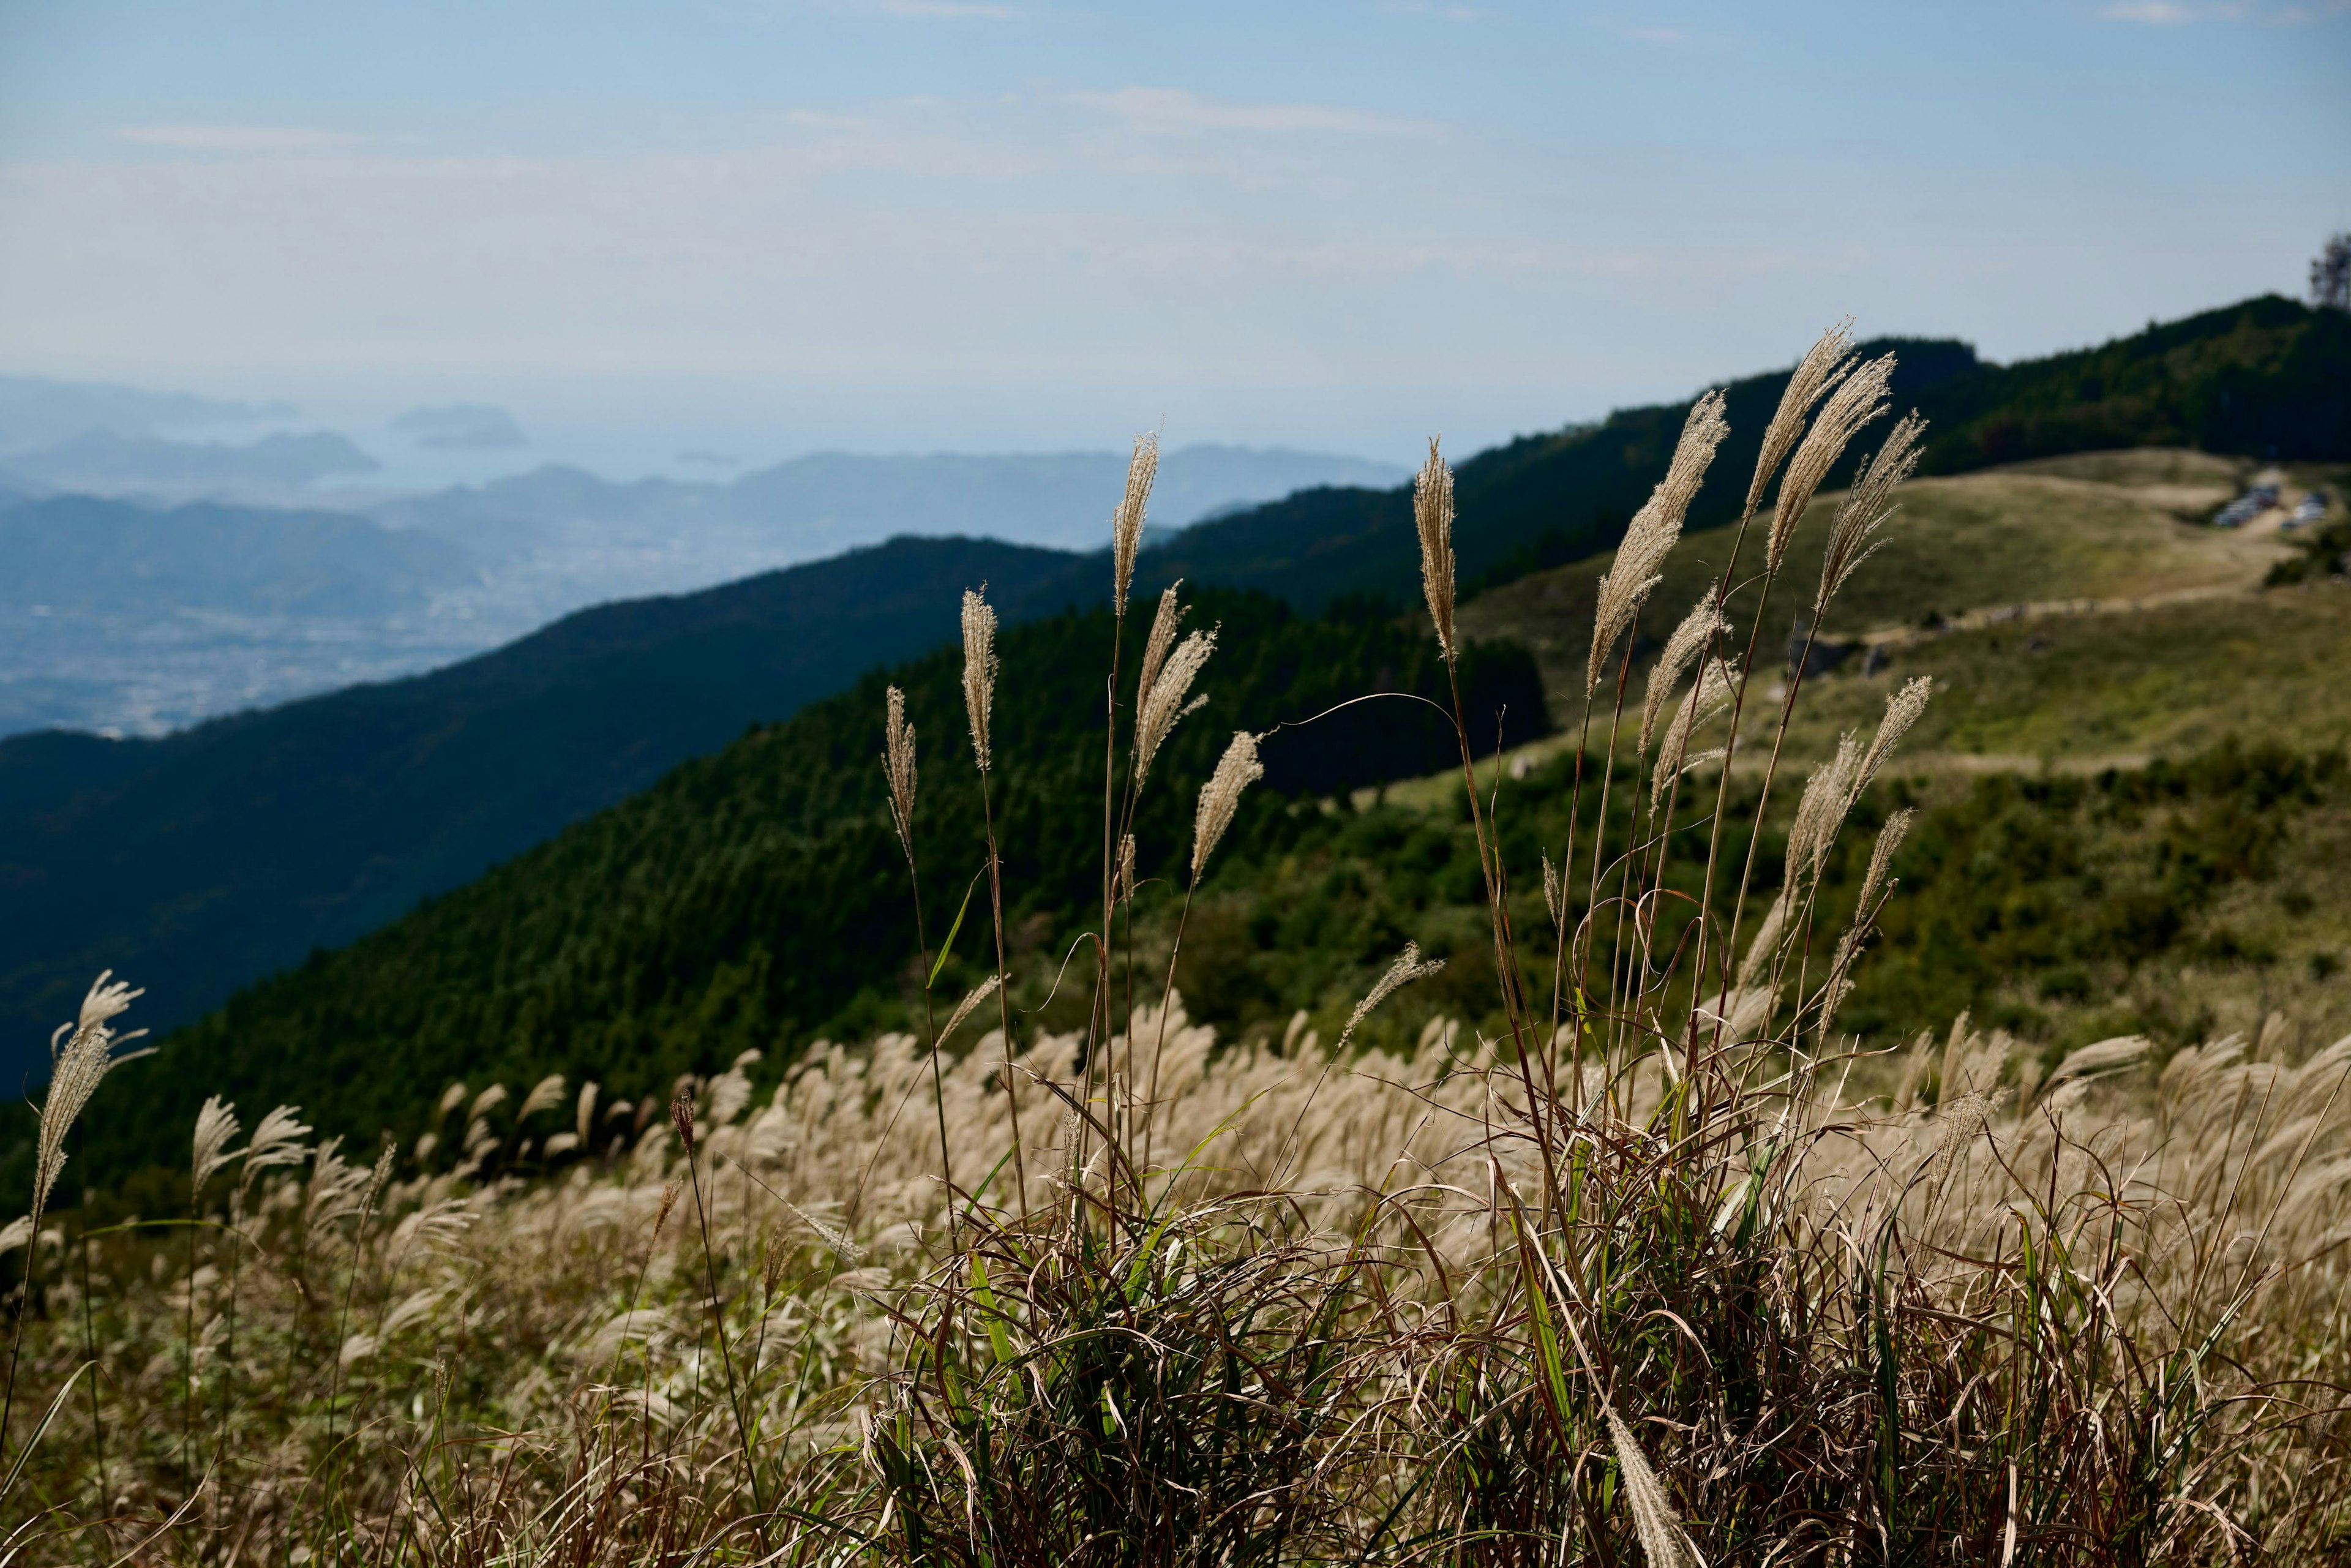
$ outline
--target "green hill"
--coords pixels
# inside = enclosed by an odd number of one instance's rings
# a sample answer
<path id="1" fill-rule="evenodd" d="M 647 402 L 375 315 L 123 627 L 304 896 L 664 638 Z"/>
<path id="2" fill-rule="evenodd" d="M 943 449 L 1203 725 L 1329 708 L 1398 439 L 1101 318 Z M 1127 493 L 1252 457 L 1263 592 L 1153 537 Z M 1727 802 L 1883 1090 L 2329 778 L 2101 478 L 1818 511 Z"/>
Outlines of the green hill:
<path id="1" fill-rule="evenodd" d="M 12 1084 L 46 1070 L 45 1040 L 100 968 L 139 976 L 150 1022 L 162 1029 L 195 1018 L 254 979 L 363 935 L 661 777 L 672 768 L 845 685 L 877 664 L 910 657 L 954 636 L 959 591 L 986 579 L 1013 617 L 1061 608 L 1071 554 L 972 540 L 904 540 L 697 594 L 638 601 L 580 612 L 507 647 L 430 674 L 225 717 L 161 739 L 112 740 L 67 732 L 32 733 L 0 744 L 0 1075 Z"/>
<path id="2" fill-rule="evenodd" d="M 596 1078 L 622 1096 L 665 1092 L 676 1073 L 721 1067 L 746 1048 L 776 1053 L 820 1033 L 856 1038 L 917 1016 L 917 946 L 902 859 L 886 818 L 878 761 L 884 676 L 878 674 L 778 725 L 760 729 L 371 936 L 251 988 L 108 1081 L 90 1125 L 92 1170 L 120 1172 L 176 1147 L 204 1095 L 218 1092 L 250 1104 L 293 1101 L 320 1127 L 366 1135 L 381 1125 L 413 1131 L 433 1091 L 449 1078 L 531 1080 L 549 1071 Z M 1098 894 L 1101 843 L 1065 830 L 1100 814 L 1102 748 L 1101 681 L 1112 622 L 1101 611 L 1063 613 L 1004 632 L 995 731 L 997 820 L 1004 850 L 1008 923 L 1026 973 Z M 1210 701 L 1178 728 L 1153 772 L 1136 829 L 1144 874 L 1165 874 L 1188 841 L 1194 793 L 1237 727 L 1265 730 L 1372 690 L 1443 695 L 1445 676 L 1429 637 L 1382 616 L 1303 619 L 1261 595 L 1203 594 L 1191 623 L 1223 623 L 1221 643 L 1198 686 Z M 1281 828 L 1284 796 L 1319 797 L 1438 766 L 1456 752 L 1451 732 L 1416 704 L 1360 706 L 1265 742 L 1266 780 L 1236 831 L 1237 845 Z M 962 709 L 959 651 L 948 650 L 894 670 L 923 742 L 919 827 L 934 940 L 943 933 L 981 859 L 980 804 Z M 1464 696 L 1479 735 L 1518 744 L 1545 727 L 1539 679 L 1521 649 L 1474 647 L 1463 660 Z M 975 909 L 940 988 L 976 978 L 981 923 Z M 1124 664 L 1132 682 L 1144 630 L 1134 626 Z"/>
<path id="3" fill-rule="evenodd" d="M 1865 345 L 1863 352 L 1900 355 L 1892 397 L 1896 409 L 1916 408 L 1932 422 L 1923 473 L 1955 474 L 2027 458 L 2118 448 L 2190 445 L 2209 453 L 2301 461 L 2351 462 L 2351 317 L 2263 296 L 2081 350 L 1997 367 L 1958 341 L 1886 339 Z M 1687 407 L 1681 402 L 1617 411 L 1599 424 L 1522 438 L 1460 462 L 1456 481 L 1461 520 L 1456 542 L 1464 582 L 1499 583 L 1611 547 L 1664 467 Z M 1158 571 L 1264 589 L 1306 607 L 1346 592 L 1410 593 L 1414 559 L 1408 490 L 1318 489 L 1188 530 L 1154 557 Z M 1782 371 L 1735 380 L 1725 386 L 1731 433 L 1717 457 L 1718 473 L 1750 471 L 1763 427 L 1788 378 Z M 1693 531 L 1732 519 L 1744 491 L 1719 482 L 1701 496 L 1688 520 Z"/>

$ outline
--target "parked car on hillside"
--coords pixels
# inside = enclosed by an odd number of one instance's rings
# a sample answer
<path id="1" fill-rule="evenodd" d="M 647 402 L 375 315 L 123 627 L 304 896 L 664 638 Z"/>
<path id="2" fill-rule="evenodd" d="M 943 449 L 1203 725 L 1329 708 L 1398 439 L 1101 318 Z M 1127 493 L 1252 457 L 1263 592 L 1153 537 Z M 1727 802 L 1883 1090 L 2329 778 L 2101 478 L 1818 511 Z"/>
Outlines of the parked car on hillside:
<path id="1" fill-rule="evenodd" d="M 2223 528 L 2238 528 L 2279 504 L 2279 486 L 2271 484 L 2256 485 L 2220 510 L 2213 519 L 2213 526 Z"/>

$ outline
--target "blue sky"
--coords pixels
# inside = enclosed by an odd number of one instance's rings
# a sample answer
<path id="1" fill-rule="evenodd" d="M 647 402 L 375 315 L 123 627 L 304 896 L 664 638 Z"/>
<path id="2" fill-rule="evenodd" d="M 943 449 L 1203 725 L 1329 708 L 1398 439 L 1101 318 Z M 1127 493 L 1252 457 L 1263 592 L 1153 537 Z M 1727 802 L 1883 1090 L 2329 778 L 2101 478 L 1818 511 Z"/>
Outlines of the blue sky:
<path id="1" fill-rule="evenodd" d="M 1353 3 L 1091 6 L 1028 0 L 704 0 L 703 4 L 0 3 L 0 370 L 291 399 L 317 422 L 364 425 L 419 402 L 493 401 L 516 410 L 547 455 L 631 474 L 714 445 L 759 462 L 823 446 L 903 450 L 1107 446 L 1165 417 L 1169 439 L 1303 444 L 1404 460 L 1430 431 L 1460 450 L 1788 360 L 1826 322 L 1852 311 L 1863 330 L 1959 334 L 2001 359 L 2077 344 L 2268 288 L 2295 294 L 2323 235 L 2351 222 L 2351 6 L 2163 0 L 2039 4 L 1611 6 Z"/>

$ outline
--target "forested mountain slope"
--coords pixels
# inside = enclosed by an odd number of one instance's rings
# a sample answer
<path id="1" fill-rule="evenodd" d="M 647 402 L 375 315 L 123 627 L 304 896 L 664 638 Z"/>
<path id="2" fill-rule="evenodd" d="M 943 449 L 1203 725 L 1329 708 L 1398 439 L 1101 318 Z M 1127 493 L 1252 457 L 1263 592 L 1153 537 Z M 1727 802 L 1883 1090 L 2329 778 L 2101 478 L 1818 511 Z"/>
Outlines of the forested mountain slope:
<path id="1" fill-rule="evenodd" d="M 319 1126 L 366 1136 L 380 1125 L 411 1129 L 449 1077 L 592 1076 L 621 1095 L 665 1094 L 675 1073 L 721 1067 L 745 1048 L 777 1052 L 822 1032 L 852 1038 L 919 1016 L 920 964 L 904 865 L 883 801 L 883 674 L 878 674 L 778 725 L 761 728 L 358 943 L 256 986 L 109 1080 L 90 1124 L 94 1168 L 116 1171 L 167 1154 L 206 1094 L 298 1103 Z M 1424 627 L 1338 615 L 1311 621 L 1260 595 L 1202 594 L 1190 623 L 1222 630 L 1199 686 L 1207 706 L 1183 722 L 1152 769 L 1136 824 L 1142 875 L 1176 876 L 1187 850 L 1196 790 L 1237 727 L 1282 730 L 1264 742 L 1267 776 L 1236 829 L 1236 846 L 1285 820 L 1287 804 L 1441 767 L 1458 746 L 1425 704 L 1391 700 L 1293 727 L 1341 700 L 1384 690 L 1445 698 L 1446 672 Z M 994 723 L 994 815 L 1003 850 L 1008 925 L 1018 954 L 1065 946 L 1100 886 L 1102 841 L 1071 825 L 1100 821 L 1103 752 L 1102 695 L 1113 624 L 1106 611 L 1061 613 L 1004 632 Z M 959 650 L 945 650 L 888 674 L 904 688 L 922 746 L 917 828 L 932 941 L 940 940 L 983 857 L 979 790 L 964 716 Z M 1521 743 L 1545 727 L 1539 680 L 1528 654 L 1509 644 L 1470 648 L 1462 663 L 1463 700 L 1481 745 Z M 987 892 L 982 886 L 939 988 L 951 992 L 983 974 Z M 1131 689 L 1144 629 L 1131 624 L 1123 667 Z"/>

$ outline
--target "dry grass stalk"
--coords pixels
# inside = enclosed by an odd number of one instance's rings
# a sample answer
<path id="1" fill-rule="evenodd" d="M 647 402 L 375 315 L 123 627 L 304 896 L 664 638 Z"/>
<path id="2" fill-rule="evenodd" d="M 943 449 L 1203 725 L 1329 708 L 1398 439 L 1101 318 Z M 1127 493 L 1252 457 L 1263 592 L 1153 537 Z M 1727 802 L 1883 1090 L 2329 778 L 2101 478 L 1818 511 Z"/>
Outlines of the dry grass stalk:
<path id="1" fill-rule="evenodd" d="M 1216 647 L 1217 631 L 1193 632 L 1170 649 L 1162 643 L 1162 625 L 1168 627 L 1170 638 L 1176 617 L 1170 613 L 1174 590 L 1164 596 L 1159 615 L 1155 618 L 1138 694 L 1134 745 L 1133 788 L 1139 789 L 1164 742 L 1184 717 L 1206 703 L 1206 695 L 1189 697 L 1190 689 Z"/>
<path id="2" fill-rule="evenodd" d="M 1263 778 L 1265 769 L 1258 755 L 1258 737 L 1247 731 L 1236 731 L 1209 779 L 1202 786 L 1197 800 L 1190 868 L 1193 884 L 1196 885 L 1207 861 L 1234 819 L 1241 797 L 1249 785 Z"/>
<path id="3" fill-rule="evenodd" d="M 1847 371 L 1851 343 L 1852 319 L 1848 317 L 1823 332 L 1796 366 L 1765 431 L 1742 516 L 1750 519 L 1758 512 L 1770 482 L 1802 433 L 1814 403 Z"/>
<path id="4" fill-rule="evenodd" d="M 887 687 L 884 727 L 885 747 L 883 758 L 893 823 L 904 852 L 911 861 L 913 856 L 912 826 L 917 784 L 916 730 L 905 718 L 905 701 L 904 692 L 894 685 Z"/>
<path id="5" fill-rule="evenodd" d="M 1927 423 L 1914 412 L 1898 422 L 1879 451 L 1865 461 L 1836 512 L 1824 554 L 1822 579 L 1813 607 L 1818 615 L 1854 572 L 1883 542 L 1872 542 L 1874 536 L 1900 508 L 1890 500 L 1894 490 L 1911 476 L 1923 455 L 1918 445 Z"/>
<path id="6" fill-rule="evenodd" d="M 1719 634 L 1730 630 L 1729 622 L 1720 613 L 1715 590 L 1711 585 L 1670 636 L 1648 675 L 1637 748 L 1644 757 L 1647 754 L 1664 704 L 1692 661 Z"/>
<path id="7" fill-rule="evenodd" d="M 963 683 L 967 716 L 977 767 L 983 775 L 991 768 L 990 724 L 998 664 L 994 644 L 998 622 L 996 613 L 978 591 L 967 590 L 963 597 L 962 629 L 965 655 Z"/>
<path id="8" fill-rule="evenodd" d="M 81 1005 L 76 1023 L 60 1027 L 52 1041 L 52 1071 L 37 1124 L 30 1221 L 36 1233 L 67 1156 L 64 1140 L 111 1064 L 117 1038 L 110 1025 L 141 992 L 112 979 L 109 970 L 93 982 Z M 60 1050 L 57 1040 L 70 1034 Z"/>
<path id="9" fill-rule="evenodd" d="M 1593 639 L 1587 669 L 1586 695 L 1597 689 L 1605 663 L 1618 640 L 1633 623 L 1646 597 L 1662 580 L 1661 568 L 1680 536 L 1685 517 L 1721 441 L 1728 434 L 1723 394 L 1712 391 L 1698 400 L 1689 412 L 1665 477 L 1630 523 L 1598 591 Z"/>
<path id="10" fill-rule="evenodd" d="M 1767 544 L 1767 568 L 1776 575 L 1788 547 L 1813 498 L 1859 429 L 1887 411 L 1885 395 L 1896 362 L 1890 353 L 1860 365 L 1838 380 L 1789 463 L 1780 490 Z"/>
<path id="11" fill-rule="evenodd" d="M 1145 528 L 1148 500 L 1155 477 L 1159 456 L 1159 436 L 1154 432 L 1136 436 L 1122 498 L 1113 513 L 1112 528 L 1113 549 L 1113 610 L 1121 619 L 1125 614 L 1135 559 Z"/>
<path id="12" fill-rule="evenodd" d="M 1382 1001 L 1405 985 L 1440 971 L 1444 967 L 1444 960 L 1424 961 L 1417 943 L 1407 942 L 1404 949 L 1353 1011 L 1340 1037 L 1336 1051 L 1343 1053 L 1355 1030 Z"/>
<path id="13" fill-rule="evenodd" d="M 1443 653 L 1449 662 L 1458 656 L 1458 640 L 1455 626 L 1456 570 L 1451 534 L 1455 518 L 1453 473 L 1441 458 L 1438 440 L 1431 437 L 1426 459 L 1415 478 L 1414 511 L 1419 543 L 1425 599 Z"/>

